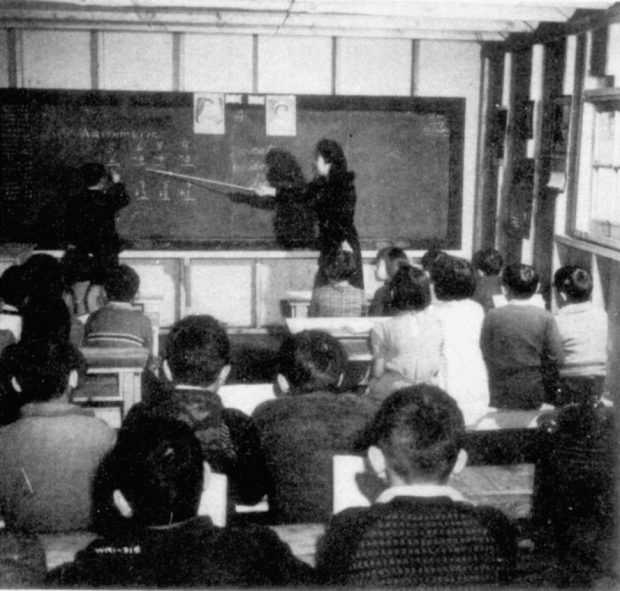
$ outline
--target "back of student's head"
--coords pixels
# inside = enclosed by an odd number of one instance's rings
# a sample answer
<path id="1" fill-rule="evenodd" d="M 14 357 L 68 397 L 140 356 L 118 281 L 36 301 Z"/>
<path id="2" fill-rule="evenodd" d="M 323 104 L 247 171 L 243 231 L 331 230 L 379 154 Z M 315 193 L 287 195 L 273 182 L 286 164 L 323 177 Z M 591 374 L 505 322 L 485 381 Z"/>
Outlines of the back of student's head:
<path id="1" fill-rule="evenodd" d="M 150 526 L 167 525 L 194 517 L 197 513 L 203 485 L 203 458 L 200 445 L 189 426 L 179 421 L 162 417 L 146 416 L 133 422 L 119 431 L 117 442 L 105 461 L 108 481 L 106 487 L 120 490 L 132 509 L 131 521 L 134 526 Z"/>
<path id="2" fill-rule="evenodd" d="M 437 258 L 431 268 L 431 278 L 434 284 L 435 293 L 438 299 L 445 301 L 460 300 L 472 297 L 475 291 L 475 275 L 471 264 L 468 260 L 446 255 Z"/>
<path id="3" fill-rule="evenodd" d="M 223 326 L 214 318 L 208 315 L 190 315 L 175 323 L 171 329 L 166 342 L 164 356 L 170 369 L 173 381 L 179 383 L 204 386 L 212 384 L 218 377 L 222 369 L 230 363 L 230 341 Z"/>
<path id="4" fill-rule="evenodd" d="M 395 246 L 388 246 L 378 250 L 376 257 L 376 264 L 378 264 L 382 261 L 384 261 L 388 278 L 392 277 L 400 267 L 409 263 L 406 252 L 402 248 Z"/>
<path id="5" fill-rule="evenodd" d="M 399 390 L 389 396 L 382 404 L 367 430 L 365 440 L 366 445 L 376 445 L 381 448 L 390 467 L 407 483 L 418 481 L 441 482 L 445 481 L 453 468 L 462 445 L 465 427 L 462 413 L 453 398 L 438 387 L 424 384 L 420 384 Z"/>
<path id="6" fill-rule="evenodd" d="M 287 335 L 284 339 L 279 351 L 277 370 L 288 381 L 292 394 L 300 394 L 318 391 L 333 391 L 337 390 L 344 371 L 347 359 L 345 351 L 337 339 L 331 335 L 322 331 L 314 330 L 307 330 L 291 335 Z"/>
<path id="7" fill-rule="evenodd" d="M 432 247 L 422 256 L 420 262 L 422 267 L 426 272 L 430 273 L 433 265 L 436 260 L 441 257 L 448 256 L 447 253 L 436 247 Z"/>
<path id="8" fill-rule="evenodd" d="M 4 303 L 19 309 L 24 304 L 25 293 L 23 275 L 23 268 L 19 265 L 12 265 L 5 270 L 0 277 L 0 301 Z"/>
<path id="9" fill-rule="evenodd" d="M 535 294 L 539 283 L 539 278 L 538 274 L 534 268 L 528 265 L 516 263 L 507 266 L 504 270 L 502 277 L 502 282 L 510 291 L 512 296 L 518 299 L 526 299 Z"/>
<path id="10" fill-rule="evenodd" d="M 57 259 L 50 255 L 43 253 L 36 253 L 28 258 L 22 266 L 23 282 L 26 295 L 29 300 L 45 300 L 61 298 L 65 288 L 62 264 Z"/>
<path id="11" fill-rule="evenodd" d="M 48 401 L 62 396 L 69 385 L 69 378 L 72 371 L 83 371 L 85 364 L 84 359 L 80 352 L 72 345 L 67 342 L 39 341 L 27 341 L 23 340 L 5 351 L 3 358 L 6 372 L 17 381 L 25 400 L 34 401 Z"/>
<path id="12" fill-rule="evenodd" d="M 326 279 L 337 282 L 349 280 L 354 274 L 356 270 L 356 265 L 353 253 L 340 249 L 326 257 L 323 273 Z"/>
<path id="13" fill-rule="evenodd" d="M 488 248 L 477 251 L 472 258 L 473 267 L 477 270 L 481 271 L 484 275 L 491 276 L 496 276 L 500 274 L 503 266 L 503 258 L 499 251 L 493 248 Z"/>
<path id="14" fill-rule="evenodd" d="M 392 278 L 389 284 L 391 306 L 394 310 L 405 311 L 421 310 L 427 307 L 430 303 L 430 280 L 423 270 L 410 266 L 401 266 Z"/>
<path id="15" fill-rule="evenodd" d="M 22 326 L 21 341 L 46 341 L 62 343 L 70 342 L 71 328 L 71 318 L 69 310 L 63 300 L 59 298 L 54 299 L 30 300 L 22 309 Z"/>
<path id="16" fill-rule="evenodd" d="M 591 297 L 593 286 L 592 278 L 589 272 L 582 267 L 571 265 L 566 265 L 557 270 L 554 276 L 554 284 L 558 291 L 565 294 L 570 302 L 576 303 L 589 301 Z"/>
<path id="17" fill-rule="evenodd" d="M 127 265 L 121 264 L 108 271 L 104 278 L 103 285 L 109 300 L 121 302 L 131 302 L 138 292 L 140 285 L 140 278 L 136 271 Z"/>
<path id="18" fill-rule="evenodd" d="M 87 188 L 92 187 L 98 184 L 107 176 L 107 172 L 105 168 L 101 163 L 93 162 L 88 162 L 83 164 L 80 170 L 84 184 Z"/>

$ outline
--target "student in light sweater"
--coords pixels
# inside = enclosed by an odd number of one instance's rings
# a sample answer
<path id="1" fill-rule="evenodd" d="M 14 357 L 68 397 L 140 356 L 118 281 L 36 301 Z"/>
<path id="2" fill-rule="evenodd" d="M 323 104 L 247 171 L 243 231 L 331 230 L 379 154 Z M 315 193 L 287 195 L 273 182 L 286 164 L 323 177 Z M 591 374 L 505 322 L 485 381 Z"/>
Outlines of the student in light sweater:
<path id="1" fill-rule="evenodd" d="M 608 342 L 608 318 L 605 310 L 594 305 L 591 299 L 593 284 L 591 274 L 580 266 L 563 266 L 555 272 L 554 283 L 563 304 L 555 317 L 561 337 L 565 357 L 564 362 L 559 368 L 561 381 L 561 398 L 554 401 L 559 405 L 573 402 L 583 402 L 587 400 L 600 398 L 603 393 L 607 364 Z"/>

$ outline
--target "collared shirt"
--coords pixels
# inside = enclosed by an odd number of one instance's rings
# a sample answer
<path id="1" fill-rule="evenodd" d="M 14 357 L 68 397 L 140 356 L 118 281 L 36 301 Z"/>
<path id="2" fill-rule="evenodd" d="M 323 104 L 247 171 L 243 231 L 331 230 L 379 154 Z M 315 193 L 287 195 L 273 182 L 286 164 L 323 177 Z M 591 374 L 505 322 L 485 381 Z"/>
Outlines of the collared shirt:
<path id="1" fill-rule="evenodd" d="M 387 503 L 398 497 L 421 497 L 425 498 L 438 497 L 447 497 L 456 502 L 463 502 L 475 505 L 472 501 L 467 499 L 457 490 L 450 486 L 446 485 L 430 484 L 418 484 L 394 486 L 383 491 L 376 500 L 375 503 Z"/>

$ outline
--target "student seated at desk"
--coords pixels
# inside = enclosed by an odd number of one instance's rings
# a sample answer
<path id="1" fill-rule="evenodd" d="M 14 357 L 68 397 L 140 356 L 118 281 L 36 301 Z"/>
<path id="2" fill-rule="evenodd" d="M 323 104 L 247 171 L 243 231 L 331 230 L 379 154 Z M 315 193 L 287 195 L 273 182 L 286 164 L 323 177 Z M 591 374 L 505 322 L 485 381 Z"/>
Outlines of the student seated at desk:
<path id="1" fill-rule="evenodd" d="M 83 326 L 72 311 L 72 300 L 65 282 L 62 266 L 53 256 L 42 253 L 33 254 L 22 266 L 23 280 L 23 305 L 21 309 L 23 320 L 21 338 L 25 340 L 39 340 L 51 339 L 64 342 L 68 340 L 76 347 L 80 347 L 83 336 Z"/>
<path id="2" fill-rule="evenodd" d="M 524 409 L 537 409 L 546 401 L 552 402 L 555 395 L 554 388 L 557 382 L 557 367 L 562 364 L 564 356 L 561 339 L 555 319 L 551 313 L 535 305 L 530 301 L 537 291 L 539 280 L 538 274 L 530 265 L 514 264 L 507 266 L 503 273 L 503 283 L 507 293 L 508 305 L 490 310 L 485 317 L 480 336 L 480 345 L 488 370 L 492 406 L 499 408 Z"/>
<path id="3" fill-rule="evenodd" d="M 85 326 L 85 345 L 101 347 L 144 347 L 151 352 L 153 339 L 151 322 L 141 311 L 134 308 L 132 303 L 140 287 L 140 279 L 135 270 L 126 265 L 119 265 L 107 272 L 103 280 L 103 284 L 107 298 L 107 303 L 89 316 Z"/>
<path id="4" fill-rule="evenodd" d="M 179 419 L 190 425 L 201 443 L 205 460 L 209 463 L 214 472 L 225 474 L 228 478 L 231 501 L 251 505 L 258 503 L 266 492 L 267 473 L 261 448 L 259 434 L 252 419 L 240 411 L 223 407 L 218 391 L 230 372 L 230 342 L 225 330 L 215 318 L 207 315 L 190 315 L 174 324 L 168 336 L 163 357 L 163 371 L 168 381 L 164 382 L 152 380 L 148 391 L 144 392 L 143 401 L 132 408 L 123 424 L 128 424 L 145 414 Z"/>
<path id="5" fill-rule="evenodd" d="M 409 264 L 408 258 L 404 250 L 398 247 L 386 247 L 379 250 L 377 254 L 375 263 L 376 267 L 375 272 L 376 279 L 385 283 L 376 290 L 369 308 L 368 316 L 391 316 L 393 313 L 391 306 L 389 282 L 394 276 L 400 267 Z"/>
<path id="6" fill-rule="evenodd" d="M 410 266 L 401 266 L 388 284 L 391 297 L 391 307 L 395 315 L 384 322 L 378 323 L 371 329 L 370 340 L 373 357 L 372 376 L 369 386 L 369 397 L 379 405 L 388 395 L 400 388 L 417 383 L 426 383 L 442 386 L 445 379 L 446 361 L 444 351 L 444 338 L 441 325 L 430 306 L 430 282 L 424 271 Z"/>
<path id="7" fill-rule="evenodd" d="M 561 393 L 554 403 L 560 405 L 574 402 L 578 403 L 595 398 L 600 398 L 603 392 L 607 366 L 608 332 L 608 319 L 606 311 L 602 308 L 595 307 L 591 300 L 593 285 L 591 274 L 580 266 L 563 266 L 555 272 L 554 283 L 562 301 L 562 306 L 555 316 L 565 355 L 564 362 L 559 368 L 560 375 Z"/>
<path id="8" fill-rule="evenodd" d="M 276 533 L 263 526 L 239 528 L 214 526 L 209 517 L 197 516 L 203 485 L 203 458 L 200 444 L 189 427 L 179 421 L 158 417 L 143 417 L 120 430 L 117 444 L 104 462 L 109 478 L 108 489 L 115 508 L 122 517 L 123 525 L 112 534 L 95 540 L 77 554 L 73 563 L 62 565 L 49 573 L 48 585 L 63 587 L 137 587 L 220 586 L 225 587 L 278 585 L 282 586 L 312 582 L 312 569 L 294 557 L 291 551 L 278 537 Z"/>
<path id="9" fill-rule="evenodd" d="M 329 585 L 410 587 L 424 586 L 474 585 L 507 582 L 513 574 L 517 550 L 514 530 L 505 515 L 495 508 L 474 506 L 447 484 L 450 474 L 463 468 L 468 456 L 461 447 L 464 430 L 463 416 L 453 399 L 437 387 L 418 384 L 398 391 L 385 400 L 367 430 L 364 443 L 368 448 L 368 460 L 379 477 L 386 480 L 388 488 L 382 491 L 372 506 L 346 509 L 333 517 L 318 553 L 317 568 L 319 580 Z"/>
<path id="10" fill-rule="evenodd" d="M 489 390 L 487 372 L 480 347 L 480 337 L 484 316 L 483 307 L 472 299 L 475 289 L 475 277 L 472 264 L 463 259 L 442 254 L 435 259 L 431 269 L 431 279 L 436 298 L 433 309 L 441 324 L 444 336 L 445 370 L 445 389 L 457 402 L 463 414 L 467 425 L 472 424 L 487 412 L 489 404 Z"/>
<path id="11" fill-rule="evenodd" d="M 0 514 L 8 527 L 29 531 L 46 532 L 86 529 L 90 523 L 90 488 L 98 463 L 115 442 L 115 431 L 104 422 L 94 417 L 91 412 L 69 403 L 69 394 L 77 379 L 75 368 L 80 364 L 80 353 L 68 343 L 42 342 L 30 342 L 22 340 L 12 348 L 8 367 L 14 386 L 28 402 L 22 406 L 19 420 L 0 429 Z"/>
<path id="12" fill-rule="evenodd" d="M 326 283 L 321 285 L 316 285 L 312 292 L 312 296 L 308 311 L 308 317 L 349 317 L 362 316 L 365 300 L 365 293 L 362 289 L 351 284 L 351 280 L 355 275 L 357 269 L 355 257 L 352 252 L 341 248 L 334 253 L 327 254 L 322 273 Z"/>
<path id="13" fill-rule="evenodd" d="M 374 407 L 354 394 L 338 392 L 346 362 L 346 355 L 340 343 L 331 335 L 318 331 L 303 331 L 286 337 L 280 349 L 276 387 L 277 399 L 259 404 L 253 415 L 261 434 L 261 440 L 270 476 L 268 497 L 271 517 L 275 523 L 295 522 L 302 523 L 327 522 L 331 514 L 333 490 L 332 481 L 332 458 L 334 454 L 351 453 L 356 435 L 374 414 Z"/>

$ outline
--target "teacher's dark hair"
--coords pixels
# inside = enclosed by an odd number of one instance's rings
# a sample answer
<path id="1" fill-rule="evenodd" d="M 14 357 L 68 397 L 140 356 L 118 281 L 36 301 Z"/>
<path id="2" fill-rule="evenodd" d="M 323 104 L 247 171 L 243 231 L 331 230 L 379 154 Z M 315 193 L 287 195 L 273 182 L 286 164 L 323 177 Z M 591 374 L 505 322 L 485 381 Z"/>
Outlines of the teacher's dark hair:
<path id="1" fill-rule="evenodd" d="M 317 144 L 316 149 L 316 154 L 322 156 L 326 163 L 332 164 L 328 175 L 331 178 L 336 178 L 344 175 L 348 172 L 347 163 L 342 147 L 334 140 L 322 138 Z"/>

